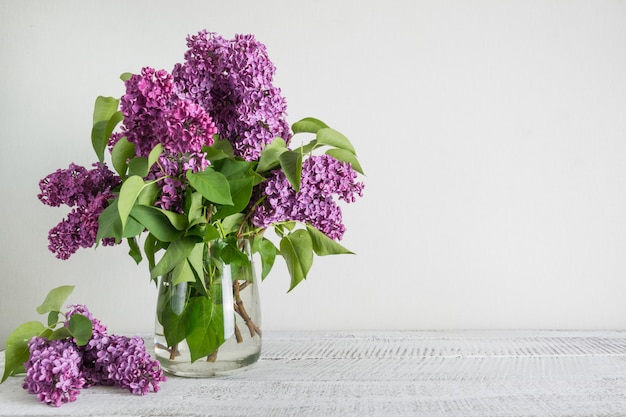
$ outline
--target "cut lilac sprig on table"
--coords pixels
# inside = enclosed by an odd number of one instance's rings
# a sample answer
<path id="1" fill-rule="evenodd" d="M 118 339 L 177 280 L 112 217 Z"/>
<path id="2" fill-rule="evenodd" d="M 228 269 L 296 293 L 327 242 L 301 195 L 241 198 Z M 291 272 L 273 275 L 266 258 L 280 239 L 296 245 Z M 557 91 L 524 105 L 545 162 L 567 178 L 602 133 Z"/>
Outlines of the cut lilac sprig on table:
<path id="1" fill-rule="evenodd" d="M 158 361 L 153 359 L 146 349 L 144 342 L 141 338 L 108 334 L 107 327 L 94 317 L 85 305 L 75 304 L 68 306 L 65 313 L 60 312 L 61 306 L 74 287 L 63 286 L 51 290 L 43 304 L 36 309 L 41 314 L 48 313 L 48 327 L 38 322 L 29 322 L 19 327 L 10 335 L 7 341 L 5 357 L 5 370 L 2 383 L 8 376 L 26 372 L 23 388 L 46 404 L 57 407 L 65 403 L 75 401 L 82 389 L 97 385 L 111 385 L 128 390 L 133 394 L 144 395 L 151 391 L 158 392 L 160 383 L 166 380 Z"/>

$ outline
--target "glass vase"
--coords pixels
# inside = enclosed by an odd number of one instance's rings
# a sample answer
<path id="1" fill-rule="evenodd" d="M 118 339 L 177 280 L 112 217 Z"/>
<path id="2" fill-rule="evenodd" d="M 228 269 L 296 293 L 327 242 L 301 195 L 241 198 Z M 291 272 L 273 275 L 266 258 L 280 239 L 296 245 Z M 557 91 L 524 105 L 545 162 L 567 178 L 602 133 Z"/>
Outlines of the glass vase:
<path id="1" fill-rule="evenodd" d="M 261 351 L 261 322 L 259 294 L 254 265 L 248 240 L 239 243 L 240 252 L 247 258 L 226 264 L 213 254 L 212 246 L 207 245 L 203 259 L 204 267 L 202 283 L 196 273 L 195 282 L 178 282 L 176 270 L 159 278 L 155 331 L 155 354 L 165 372 L 184 377 L 209 377 L 227 375 L 243 370 L 257 361 Z M 219 247 L 214 241 L 213 247 Z"/>

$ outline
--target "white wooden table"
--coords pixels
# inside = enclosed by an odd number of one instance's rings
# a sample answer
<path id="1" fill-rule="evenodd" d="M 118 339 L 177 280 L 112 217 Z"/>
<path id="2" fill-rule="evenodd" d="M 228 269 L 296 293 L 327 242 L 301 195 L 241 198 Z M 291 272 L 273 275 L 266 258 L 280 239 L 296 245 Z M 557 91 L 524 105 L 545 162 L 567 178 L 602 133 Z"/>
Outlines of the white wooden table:
<path id="1" fill-rule="evenodd" d="M 11 378 L 0 386 L 0 416 L 310 416 L 322 417 L 409 416 L 499 416 L 626 416 L 626 331 L 408 331 L 404 332 L 333 332 L 269 333 L 264 336 L 263 354 L 259 362 L 248 370 L 233 376 L 214 379 L 191 379 L 170 377 L 159 392 L 140 397 L 113 387 L 93 387 L 82 391 L 76 402 L 55 408 L 40 404 L 36 398 L 21 388 L 22 377 Z"/>

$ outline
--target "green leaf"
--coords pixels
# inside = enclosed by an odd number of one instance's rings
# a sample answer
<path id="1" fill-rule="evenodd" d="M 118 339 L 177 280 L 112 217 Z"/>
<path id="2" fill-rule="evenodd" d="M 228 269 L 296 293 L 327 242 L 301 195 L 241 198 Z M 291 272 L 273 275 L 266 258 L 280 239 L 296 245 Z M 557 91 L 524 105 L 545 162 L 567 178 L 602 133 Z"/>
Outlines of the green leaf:
<path id="1" fill-rule="evenodd" d="M 205 297 L 192 297 L 189 301 L 188 305 L 185 311 L 185 326 L 186 340 L 188 344 L 191 356 L 191 361 L 194 362 L 215 352 L 225 341 L 224 334 L 223 311 L 222 306 L 218 304 L 214 304 L 211 300 Z"/>
<path id="2" fill-rule="evenodd" d="M 122 120 L 123 116 L 118 111 L 119 100 L 112 97 L 108 97 L 98 96 L 94 105 L 93 120 L 93 125 L 91 134 L 92 144 L 94 150 L 100 162 L 104 162 L 104 151 L 111 133 L 117 123 Z"/>
<path id="3" fill-rule="evenodd" d="M 248 177 L 239 179 L 229 180 L 229 184 L 233 205 L 224 205 L 220 207 L 213 216 L 214 219 L 220 219 L 233 214 L 238 213 L 248 206 L 252 195 L 253 183 L 253 177 Z"/>
<path id="4" fill-rule="evenodd" d="M 279 157 L 280 164 L 282 169 L 290 183 L 296 192 L 300 191 L 299 190 L 301 177 L 302 165 L 302 154 L 298 152 L 290 151 L 284 151 Z"/>
<path id="5" fill-rule="evenodd" d="M 52 332 L 50 334 L 48 337 L 49 340 L 59 340 L 66 339 L 71 337 L 71 334 L 68 327 L 63 326 L 56 329 Z"/>
<path id="6" fill-rule="evenodd" d="M 125 136 L 122 136 L 114 146 L 111 152 L 111 156 L 112 164 L 114 168 L 120 177 L 125 178 L 128 167 L 128 161 L 135 156 L 135 144 L 129 142 Z"/>
<path id="7" fill-rule="evenodd" d="M 353 154 L 357 154 L 349 140 L 342 134 L 336 130 L 331 128 L 324 128 L 317 131 L 316 138 L 318 144 L 322 144 L 332 146 L 337 148 L 347 150 Z"/>
<path id="8" fill-rule="evenodd" d="M 139 156 L 131 158 L 128 163 L 128 167 L 129 175 L 136 175 L 143 178 L 147 176 L 151 168 L 158 160 L 163 151 L 163 147 L 161 144 L 157 144 L 151 151 L 147 157 L 143 157 Z"/>
<path id="9" fill-rule="evenodd" d="M 316 228 L 311 225 L 307 223 L 306 228 L 311 238 L 314 252 L 319 256 L 331 255 L 336 254 L 354 254 L 352 252 L 338 243 Z"/>
<path id="10" fill-rule="evenodd" d="M 214 142 L 211 147 L 214 149 L 222 152 L 230 158 L 234 158 L 234 151 L 230 142 L 230 141 L 223 139 L 220 138 L 219 135 L 214 135 L 213 140 L 214 138 Z"/>
<path id="11" fill-rule="evenodd" d="M 352 168 L 356 171 L 364 175 L 364 173 L 355 155 L 349 151 L 343 149 L 333 148 L 332 149 L 328 149 L 325 153 L 342 162 L 346 162 L 351 164 Z"/>
<path id="12" fill-rule="evenodd" d="M 193 225 L 206 223 L 206 219 L 204 215 L 203 196 L 198 192 L 191 192 L 189 200 L 189 207 L 186 211 L 188 214 L 188 223 L 190 226 Z"/>
<path id="13" fill-rule="evenodd" d="M 298 285 L 301 281 L 305 279 L 313 263 L 313 246 L 311 238 L 307 231 L 300 229 L 283 237 L 280 242 L 280 255 L 285 259 L 291 279 L 290 291 Z"/>
<path id="14" fill-rule="evenodd" d="M 302 154 L 305 155 L 312 153 L 316 148 L 321 146 L 323 145 L 318 145 L 317 140 L 313 140 L 308 143 L 304 145 L 294 149 L 293 150 Z"/>
<path id="15" fill-rule="evenodd" d="M 203 292 L 203 295 L 206 295 L 207 289 L 205 284 L 204 275 L 204 260 L 205 246 L 204 242 L 200 242 L 195 245 L 187 259 L 188 263 L 192 270 L 195 277 L 196 285 L 197 289 Z"/>
<path id="16" fill-rule="evenodd" d="M 194 247 L 196 243 L 194 239 L 190 237 L 185 237 L 171 242 L 164 255 L 151 271 L 151 278 L 155 279 L 166 274 L 174 269 L 179 264 L 185 261 Z"/>
<path id="17" fill-rule="evenodd" d="M 155 253 L 162 247 L 160 242 L 149 232 L 144 242 L 144 252 L 148 261 L 149 270 L 152 270 L 155 266 L 156 262 L 155 261 Z M 156 281 L 156 278 L 152 279 Z"/>
<path id="18" fill-rule="evenodd" d="M 116 111 L 111 117 L 108 121 L 104 132 L 105 144 L 105 148 L 115 128 L 123 119 L 123 115 L 120 111 Z"/>
<path id="19" fill-rule="evenodd" d="M 223 159 L 227 159 L 231 158 L 231 156 L 222 150 L 216 148 L 212 146 L 205 146 L 207 147 L 203 147 L 203 150 L 206 154 L 206 158 L 213 163 Z"/>
<path id="20" fill-rule="evenodd" d="M 233 203 L 230 193 L 230 188 L 228 181 L 224 175 L 208 167 L 205 171 L 194 173 L 190 171 L 187 172 L 187 178 L 192 186 L 205 198 L 211 202 L 218 204 L 232 205 Z"/>
<path id="21" fill-rule="evenodd" d="M 223 231 L 224 235 L 227 235 L 238 230 L 240 227 L 242 222 L 245 218 L 245 215 L 242 213 L 237 213 L 226 217 L 221 220 L 221 228 Z"/>
<path id="22" fill-rule="evenodd" d="M 185 337 L 185 329 L 183 320 L 183 316 L 185 307 L 185 292 L 178 287 L 168 286 L 162 291 L 159 295 L 157 303 L 157 317 L 163 328 L 163 332 L 167 342 L 168 346 L 173 346 L 182 341 Z"/>
<path id="23" fill-rule="evenodd" d="M 153 206 L 158 196 L 161 191 L 161 189 L 156 181 L 152 181 L 145 184 L 145 186 L 141 192 L 137 199 L 136 204 L 139 204 L 149 206 Z"/>
<path id="24" fill-rule="evenodd" d="M 296 122 L 292 126 L 292 130 L 294 134 L 304 132 L 313 133 L 317 133 L 320 129 L 329 127 L 325 123 L 320 120 L 310 117 L 308 117 Z"/>
<path id="25" fill-rule="evenodd" d="M 31 321 L 21 325 L 8 336 L 4 353 L 5 357 L 4 372 L 0 383 L 4 382 L 10 375 L 14 375 L 25 372 L 23 364 L 28 360 L 29 356 L 28 342 L 34 337 L 42 333 L 46 329 L 42 323 L 35 321 Z"/>
<path id="26" fill-rule="evenodd" d="M 133 75 L 133 74 L 129 72 L 125 72 L 120 75 L 120 79 L 123 81 L 128 81 Z"/>
<path id="27" fill-rule="evenodd" d="M 134 237 L 132 238 L 128 238 L 127 240 L 129 247 L 129 254 L 134 261 L 138 264 L 140 263 L 142 259 L 142 255 L 136 239 Z"/>
<path id="28" fill-rule="evenodd" d="M 121 222 L 117 206 L 118 200 L 114 199 L 101 213 L 98 219 L 98 230 L 96 238 L 96 242 L 98 242 L 104 238 L 114 238 L 118 241 L 120 241 L 122 237 Z"/>
<path id="29" fill-rule="evenodd" d="M 181 263 L 177 264 L 171 272 L 171 285 L 176 285 L 180 284 L 184 282 L 195 282 L 196 280 L 193 270 L 187 260 L 183 260 Z"/>
<path id="30" fill-rule="evenodd" d="M 151 151 L 148 156 L 148 169 L 149 169 L 156 163 L 163 152 L 164 149 L 162 144 L 158 143 Z"/>
<path id="31" fill-rule="evenodd" d="M 50 290 L 42 304 L 36 308 L 37 313 L 44 314 L 55 311 L 60 311 L 63 305 L 68 297 L 72 292 L 74 290 L 74 286 L 61 286 Z"/>
<path id="32" fill-rule="evenodd" d="M 91 320 L 87 317 L 81 314 L 74 314 L 69 318 L 68 328 L 71 335 L 75 338 L 77 346 L 82 346 L 86 345 L 89 341 L 92 335 L 93 328 Z"/>
<path id="33" fill-rule="evenodd" d="M 242 266 L 246 266 L 250 264 L 250 260 L 248 256 L 240 250 L 237 243 L 237 239 L 234 237 L 231 239 L 226 239 L 226 244 L 222 249 L 220 253 L 220 257 L 225 264 L 232 264 Z"/>
<path id="34" fill-rule="evenodd" d="M 253 169 L 252 171 L 253 164 L 249 162 L 237 160 L 229 159 L 224 159 L 213 164 L 213 168 L 221 173 L 229 180 L 237 179 L 241 179 L 251 177 L 255 175 Z"/>
<path id="35" fill-rule="evenodd" d="M 123 238 L 127 238 L 137 236 L 144 231 L 144 226 L 131 217 L 128 218 L 126 226 L 123 232 L 122 231 L 121 221 L 118 209 L 118 199 L 114 199 L 103 211 L 100 215 L 98 220 L 99 224 L 96 242 L 98 242 L 103 238 L 115 238 L 117 242 Z"/>
<path id="36" fill-rule="evenodd" d="M 209 224 L 207 224 L 205 229 L 205 233 L 203 241 L 208 242 L 219 238 L 220 234 L 218 230 L 213 226 Z"/>
<path id="37" fill-rule="evenodd" d="M 94 107 L 93 118 L 93 122 L 94 124 L 100 121 L 108 121 L 117 111 L 119 103 L 118 99 L 111 97 L 98 96 L 96 99 Z"/>
<path id="38" fill-rule="evenodd" d="M 261 260 L 262 268 L 262 272 L 261 279 L 264 280 L 268 275 L 274 265 L 275 259 L 277 253 L 277 249 L 273 243 L 269 240 L 265 238 L 261 238 L 256 247 L 256 251 L 259 253 Z"/>
<path id="39" fill-rule="evenodd" d="M 169 222 L 172 226 L 178 230 L 183 231 L 188 227 L 188 222 L 186 216 L 182 214 L 152 206 L 145 206 L 145 205 L 141 207 L 144 208 L 144 207 L 153 212 L 157 212 L 166 217 Z"/>
<path id="40" fill-rule="evenodd" d="M 264 172 L 272 169 L 279 166 L 279 156 L 284 152 L 288 150 L 286 143 L 282 138 L 277 137 L 269 144 L 262 150 L 257 168 L 257 172 Z"/>
<path id="41" fill-rule="evenodd" d="M 58 322 L 58 316 L 59 318 L 60 311 L 50 311 L 48 314 L 48 320 L 47 318 L 48 327 L 54 327 Z"/>
<path id="42" fill-rule="evenodd" d="M 148 158 L 139 156 L 131 159 L 128 164 L 128 172 L 129 176 L 133 176 L 146 177 L 149 171 Z"/>
<path id="43" fill-rule="evenodd" d="M 186 217 L 180 214 L 160 209 L 153 206 L 135 205 L 131 211 L 130 216 L 147 228 L 158 240 L 165 242 L 170 242 L 182 236 L 186 227 Z M 178 227 L 182 225 L 182 229 Z"/>
<path id="44" fill-rule="evenodd" d="M 122 238 L 127 238 L 139 236 L 141 234 L 145 231 L 145 227 L 140 223 L 131 217 L 128 217 L 127 221 L 126 226 L 122 234 Z M 119 224 L 121 228 L 121 220 Z"/>
<path id="45" fill-rule="evenodd" d="M 119 215 L 121 222 L 122 230 L 123 232 L 128 218 L 137 198 L 142 190 L 145 186 L 143 179 L 139 176 L 129 176 L 124 182 L 120 190 L 118 201 L 118 207 Z"/>

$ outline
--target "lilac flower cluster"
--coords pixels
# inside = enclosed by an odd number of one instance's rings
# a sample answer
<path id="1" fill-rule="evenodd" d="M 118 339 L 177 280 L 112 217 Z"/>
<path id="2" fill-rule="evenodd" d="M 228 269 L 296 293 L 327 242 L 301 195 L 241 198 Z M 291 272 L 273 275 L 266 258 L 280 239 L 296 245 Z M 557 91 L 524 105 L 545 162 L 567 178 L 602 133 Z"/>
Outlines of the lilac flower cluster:
<path id="1" fill-rule="evenodd" d="M 166 178 L 158 183 L 162 192 L 155 205 L 163 209 L 181 212 L 185 186 L 180 178 L 189 169 L 195 172 L 203 170 L 209 166 L 201 147 L 213 144 L 213 135 L 217 133 L 232 144 L 235 154 L 249 160 L 257 159 L 264 145 L 271 142 L 277 135 L 289 141 L 290 135 L 289 127 L 285 119 L 286 103 L 279 90 L 272 83 L 275 67 L 269 59 L 265 46 L 250 35 L 238 35 L 232 40 L 227 40 L 213 33 L 202 31 L 196 35 L 188 37 L 184 63 L 176 65 L 172 73 L 147 67 L 126 81 L 126 92 L 119 102 L 124 119 L 122 132 L 135 147 L 136 156 L 146 156 L 160 142 L 165 150 L 160 159 L 160 167 L 153 169 L 148 179 Z M 109 147 L 119 139 L 119 135 L 112 135 Z"/>
<path id="2" fill-rule="evenodd" d="M 152 359 L 141 338 L 112 335 L 107 335 L 107 329 L 99 320 L 94 318 L 85 305 L 74 305 L 68 307 L 66 326 L 73 314 L 83 314 L 91 320 L 93 328 L 92 337 L 86 346 L 78 347 L 71 338 L 60 340 L 49 340 L 35 336 L 29 343 L 30 358 L 25 364 L 27 372 L 23 386 L 30 393 L 36 394 L 41 402 L 58 407 L 63 403 L 74 401 L 82 388 L 87 388 L 94 385 L 113 385 L 127 389 L 133 394 L 145 395 L 152 389 L 156 393 L 159 389 L 159 383 L 166 380 L 158 361 Z"/>
<path id="3" fill-rule="evenodd" d="M 155 205 L 167 210 L 181 211 L 181 203 L 184 193 L 184 184 L 176 179 L 182 176 L 188 169 L 198 173 L 209 165 L 201 148 L 213 144 L 213 135 L 218 131 L 212 119 L 204 108 L 189 100 L 177 98 L 173 93 L 174 85 L 172 75 L 163 70 L 157 70 L 145 66 L 140 74 L 134 75 L 126 82 L 126 92 L 120 102 L 121 111 L 124 117 L 122 131 L 128 141 L 134 144 L 136 156 L 147 156 L 158 143 L 165 149 L 159 159 L 159 165 L 152 168 L 149 179 L 165 178 L 158 183 L 162 189 L 162 195 Z M 119 135 L 112 135 L 109 144 L 110 148 L 119 139 Z"/>
<path id="4" fill-rule="evenodd" d="M 148 67 L 144 67 L 140 74 L 132 76 L 126 83 L 126 92 L 119 103 L 124 119 L 122 129 L 129 142 L 135 144 L 135 151 L 137 156 L 147 156 L 154 147 L 160 143 L 164 146 L 164 154 L 178 158 L 183 155 L 188 154 L 196 159 L 199 166 L 206 164 L 202 150 L 202 146 L 213 144 L 213 136 L 217 131 L 216 127 L 208 113 L 199 105 L 188 100 L 176 98 L 173 94 L 173 77 L 163 69 L 158 71 Z"/>
<path id="5" fill-rule="evenodd" d="M 107 206 L 109 199 L 113 196 L 111 190 L 120 183 L 120 178 L 107 168 L 106 164 L 93 164 L 94 168 L 90 170 L 72 163 L 67 169 L 60 169 L 48 175 L 39 182 L 40 192 L 37 197 L 44 204 L 55 207 L 66 205 L 72 208 L 71 212 L 62 221 L 49 231 L 49 249 L 60 259 L 67 259 L 81 247 L 85 248 L 93 246 L 96 242 L 98 227 L 98 217 Z M 109 239 L 105 239 L 102 244 L 109 245 L 114 243 Z"/>
<path id="6" fill-rule="evenodd" d="M 357 174 L 349 163 L 339 161 L 328 155 L 312 156 L 303 162 L 302 169 L 301 186 L 298 192 L 293 189 L 282 171 L 277 171 L 264 184 L 260 191 L 266 198 L 256 207 L 252 218 L 253 224 L 259 227 L 266 227 L 276 222 L 293 220 L 303 222 L 308 222 L 331 238 L 337 240 L 341 239 L 345 231 L 345 227 L 342 221 L 342 212 L 334 198 L 349 202 L 354 202 L 357 196 L 362 196 L 363 183 L 355 181 Z"/>
<path id="7" fill-rule="evenodd" d="M 114 335 L 103 335 L 102 337 L 94 338 L 88 343 L 84 353 L 83 371 L 88 384 L 112 385 L 127 389 L 133 394 L 143 395 L 149 392 L 151 387 L 155 392 L 159 390 L 158 383 L 165 380 L 158 361 L 152 359 L 150 354 L 146 350 L 143 339 L 136 337 L 129 337 Z"/>
<path id="8" fill-rule="evenodd" d="M 292 137 L 286 119 L 286 102 L 279 89 L 273 85 L 275 67 L 268 57 L 265 45 L 257 41 L 253 35 L 236 35 L 234 39 L 228 40 L 216 34 L 204 30 L 195 35 L 187 38 L 188 50 L 185 54 L 185 62 L 174 67 L 173 74 L 176 94 L 181 98 L 188 99 L 200 105 L 212 115 L 221 137 L 230 141 L 236 154 L 249 161 L 258 158 L 264 145 L 270 142 L 276 137 L 281 137 L 287 141 Z"/>
<path id="9" fill-rule="evenodd" d="M 186 171 L 200 172 L 210 165 L 203 147 L 212 145 L 216 134 L 231 144 L 236 156 L 249 161 L 258 160 L 264 147 L 280 136 L 288 145 L 292 135 L 286 120 L 286 102 L 279 89 L 272 84 L 276 68 L 270 60 L 265 46 L 252 35 L 237 35 L 232 39 L 226 39 L 214 33 L 203 30 L 187 38 L 187 49 L 182 63 L 176 64 L 171 72 L 144 67 L 139 74 L 132 75 L 125 83 L 126 90 L 119 103 L 123 119 L 120 131 L 111 135 L 108 142 L 109 151 L 124 136 L 135 148 L 135 156 L 146 158 L 158 143 L 164 147 L 158 162 L 152 166 L 145 180 L 155 180 L 159 188 L 154 206 L 183 214 L 187 182 Z M 334 239 L 341 239 L 345 230 L 336 198 L 350 202 L 362 194 L 363 184 L 355 180 L 356 172 L 347 164 L 326 156 L 312 156 L 303 163 L 301 190 L 296 194 L 280 169 L 273 173 L 268 180 L 256 187 L 256 198 L 266 197 L 258 207 L 251 205 L 253 225 L 265 228 L 275 222 L 292 220 L 308 222 Z M 95 169 L 91 170 L 72 164 L 68 169 L 55 171 L 40 182 L 41 193 L 38 197 L 43 203 L 51 206 L 68 205 L 73 210 L 49 232 L 49 248 L 59 259 L 67 259 L 81 247 L 92 247 L 96 242 L 99 216 L 115 196 L 112 191 L 122 181 L 103 164 L 94 164 Z M 114 239 L 103 239 L 104 246 L 114 244 Z"/>
<path id="10" fill-rule="evenodd" d="M 34 337 L 29 343 L 30 359 L 24 364 L 27 372 L 23 386 L 30 394 L 36 394 L 40 401 L 57 407 L 66 402 L 73 402 L 86 383 L 81 371 L 82 356 L 78 348 L 70 339 L 49 341 L 39 337 Z"/>

